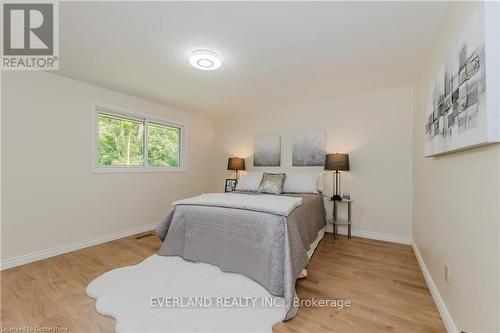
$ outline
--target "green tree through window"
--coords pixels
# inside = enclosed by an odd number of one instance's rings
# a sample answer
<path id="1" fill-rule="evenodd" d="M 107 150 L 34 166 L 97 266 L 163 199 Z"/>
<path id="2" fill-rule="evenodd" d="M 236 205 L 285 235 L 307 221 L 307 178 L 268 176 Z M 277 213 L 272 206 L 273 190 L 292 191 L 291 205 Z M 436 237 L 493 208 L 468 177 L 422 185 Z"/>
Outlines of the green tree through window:
<path id="1" fill-rule="evenodd" d="M 99 114 L 99 165 L 132 166 L 136 166 L 143 165 L 144 161 L 144 134 L 143 136 L 144 127 L 143 122 L 132 120 L 107 115 Z"/>
<path id="2" fill-rule="evenodd" d="M 144 120 L 139 120 L 102 113 L 98 113 L 98 155 L 99 166 L 127 166 L 174 167 L 180 167 L 181 163 L 180 154 L 181 128 Z M 147 163 L 145 163 L 145 140 L 147 140 Z M 147 127 L 147 133 L 144 132 L 145 126 Z"/>
<path id="3" fill-rule="evenodd" d="M 179 147 L 180 129 L 175 127 L 152 123 L 148 123 L 148 164 L 151 166 L 164 166 L 175 167 L 179 166 Z"/>

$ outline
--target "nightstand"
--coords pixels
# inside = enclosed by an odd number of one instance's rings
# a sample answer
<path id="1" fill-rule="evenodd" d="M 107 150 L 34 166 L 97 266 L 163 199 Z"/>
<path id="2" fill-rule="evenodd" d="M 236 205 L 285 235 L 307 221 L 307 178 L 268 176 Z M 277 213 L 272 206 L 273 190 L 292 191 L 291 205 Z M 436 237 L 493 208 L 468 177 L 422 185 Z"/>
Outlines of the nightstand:
<path id="1" fill-rule="evenodd" d="M 351 200 L 341 199 L 343 200 L 333 200 L 333 219 L 332 217 L 331 222 L 333 225 L 333 235 L 335 240 L 338 240 L 338 226 L 341 225 L 347 225 L 348 229 L 348 239 L 351 239 L 351 205 L 353 201 Z M 347 206 L 347 219 L 340 219 L 338 216 L 339 211 L 339 207 L 344 204 Z"/>

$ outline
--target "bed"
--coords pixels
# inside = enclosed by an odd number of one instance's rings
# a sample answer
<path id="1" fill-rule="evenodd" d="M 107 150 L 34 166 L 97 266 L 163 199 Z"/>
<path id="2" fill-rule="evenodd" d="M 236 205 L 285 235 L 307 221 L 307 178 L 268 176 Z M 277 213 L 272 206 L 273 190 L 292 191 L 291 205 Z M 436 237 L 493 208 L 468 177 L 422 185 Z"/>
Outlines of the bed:
<path id="1" fill-rule="evenodd" d="M 296 279 L 305 276 L 305 269 L 316 246 L 323 236 L 326 223 L 322 194 L 289 194 L 275 195 L 241 191 L 229 193 L 208 194 L 176 202 L 161 220 L 156 230 L 159 237 L 164 241 L 158 253 L 165 256 L 180 256 L 187 260 L 212 264 L 218 266 L 222 271 L 239 273 L 248 276 L 266 288 L 271 294 L 285 298 L 286 312 L 285 320 L 293 318 L 299 310 L 294 305 Z"/>

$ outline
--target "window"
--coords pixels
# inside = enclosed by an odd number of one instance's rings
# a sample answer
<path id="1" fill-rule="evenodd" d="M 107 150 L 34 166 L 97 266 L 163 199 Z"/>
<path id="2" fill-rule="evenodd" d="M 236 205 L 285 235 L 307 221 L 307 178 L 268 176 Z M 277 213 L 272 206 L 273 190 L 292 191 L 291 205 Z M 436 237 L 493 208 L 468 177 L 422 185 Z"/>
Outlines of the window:
<path id="1" fill-rule="evenodd" d="M 98 172 L 145 172 L 168 171 L 184 171 L 184 141 L 185 129 L 183 125 L 121 111 L 113 108 L 96 105 L 93 111 L 95 128 L 94 133 L 94 160 L 93 171 Z"/>
<path id="2" fill-rule="evenodd" d="M 119 117 L 102 113 L 98 113 L 99 137 L 98 147 L 99 155 L 99 166 L 142 166 L 144 161 L 144 123 L 140 121 Z"/>
<path id="3" fill-rule="evenodd" d="M 180 151 L 179 147 L 180 137 L 180 128 L 156 123 L 149 122 L 147 126 L 148 138 L 148 166 L 156 166 L 179 167 Z"/>

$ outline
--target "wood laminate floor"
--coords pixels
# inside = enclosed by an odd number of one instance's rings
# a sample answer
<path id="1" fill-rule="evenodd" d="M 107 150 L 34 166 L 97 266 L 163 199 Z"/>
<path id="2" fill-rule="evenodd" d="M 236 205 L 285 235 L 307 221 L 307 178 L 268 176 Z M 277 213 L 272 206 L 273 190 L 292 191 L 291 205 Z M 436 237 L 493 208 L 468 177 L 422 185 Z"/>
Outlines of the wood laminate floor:
<path id="1" fill-rule="evenodd" d="M 353 305 L 341 310 L 334 308 L 301 308 L 297 317 L 287 322 L 277 324 L 273 329 L 274 333 L 296 332 L 446 332 L 443 324 L 430 294 L 411 247 L 402 245 L 354 237 L 350 242 L 341 236 L 340 240 L 334 241 L 331 234 L 327 234 L 319 245 L 308 268 L 308 277 L 297 282 L 297 294 L 304 299 L 350 299 Z M 133 236 L 10 269 L 1 272 L 1 325 L 4 330 L 9 327 L 61 327 L 58 332 L 113 332 L 115 323 L 113 318 L 98 314 L 95 310 L 95 300 L 85 295 L 85 289 L 89 282 L 106 271 L 119 267 L 138 263 L 158 250 L 161 244 L 156 236 L 146 234 L 142 237 Z"/>

